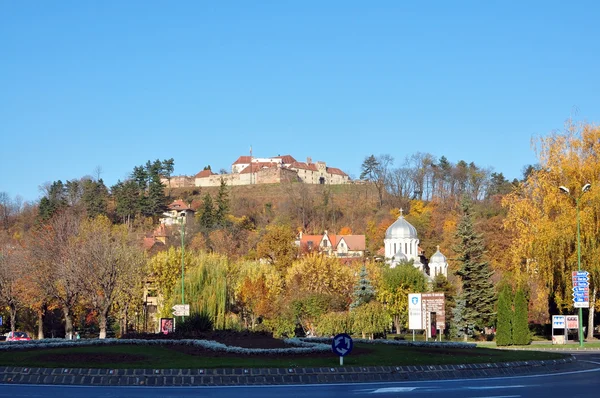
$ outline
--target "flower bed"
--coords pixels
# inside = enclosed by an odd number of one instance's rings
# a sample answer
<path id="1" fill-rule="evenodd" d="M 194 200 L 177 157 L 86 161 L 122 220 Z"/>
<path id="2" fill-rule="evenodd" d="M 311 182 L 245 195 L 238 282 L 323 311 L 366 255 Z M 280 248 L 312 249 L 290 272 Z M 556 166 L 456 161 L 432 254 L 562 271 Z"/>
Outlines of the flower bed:
<path id="1" fill-rule="evenodd" d="M 332 338 L 292 338 L 283 341 L 293 347 L 283 348 L 249 348 L 227 345 L 215 341 L 207 340 L 185 339 L 180 340 L 166 339 L 154 340 L 132 339 L 102 339 L 68 340 L 48 339 L 14 342 L 8 342 L 0 344 L 0 351 L 6 351 L 39 348 L 59 348 L 108 345 L 175 345 L 199 347 L 217 352 L 235 353 L 244 355 L 259 354 L 275 355 L 290 354 L 302 354 L 322 352 L 330 352 Z M 373 344 L 379 344 L 436 348 L 458 348 L 471 349 L 477 346 L 472 343 L 450 342 L 418 342 L 398 340 L 378 340 L 354 339 L 354 343 Z"/>

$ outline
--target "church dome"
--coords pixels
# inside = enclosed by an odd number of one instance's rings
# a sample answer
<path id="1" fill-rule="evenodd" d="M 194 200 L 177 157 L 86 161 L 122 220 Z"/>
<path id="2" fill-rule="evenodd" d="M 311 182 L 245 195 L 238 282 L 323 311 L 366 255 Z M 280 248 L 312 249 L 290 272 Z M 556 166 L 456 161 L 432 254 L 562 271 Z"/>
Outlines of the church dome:
<path id="1" fill-rule="evenodd" d="M 432 255 L 430 259 L 430 263 L 445 263 L 447 262 L 447 258 L 440 252 L 439 247 L 438 245 L 437 247 L 437 251 Z"/>
<path id="2" fill-rule="evenodd" d="M 402 215 L 386 230 L 385 239 L 393 239 L 404 238 L 417 239 L 417 231 L 414 226 L 407 222 Z"/>
<path id="3" fill-rule="evenodd" d="M 403 261 L 408 261 L 408 259 L 406 255 L 400 251 L 398 251 L 393 257 L 393 262 L 397 263 Z"/>

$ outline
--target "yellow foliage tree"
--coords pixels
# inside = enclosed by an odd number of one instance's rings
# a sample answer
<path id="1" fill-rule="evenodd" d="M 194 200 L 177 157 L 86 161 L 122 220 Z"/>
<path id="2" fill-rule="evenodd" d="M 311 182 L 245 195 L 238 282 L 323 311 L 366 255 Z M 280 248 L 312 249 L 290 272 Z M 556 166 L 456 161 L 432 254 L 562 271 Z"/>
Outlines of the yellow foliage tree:
<path id="1" fill-rule="evenodd" d="M 577 126 L 570 124 L 564 132 L 540 138 L 536 142 L 540 167 L 533 171 L 517 190 L 504 198 L 503 205 L 509 210 L 504 224 L 514 236 L 511 248 L 511 262 L 505 265 L 505 274 L 511 276 L 517 283 L 526 284 L 532 289 L 537 282 L 545 289 L 545 293 L 551 297 L 562 312 L 573 308 L 571 296 L 571 272 L 578 269 L 577 242 L 577 208 L 579 208 L 581 231 L 581 269 L 590 272 L 591 279 L 590 312 L 588 338 L 592 335 L 594 304 L 600 280 L 600 265 L 596 260 L 600 254 L 600 127 L 585 124 Z M 570 196 L 560 192 L 559 186 L 565 186 L 570 192 Z M 583 193 L 581 188 L 591 183 L 590 192 Z M 542 305 L 546 300 L 538 300 L 534 305 Z"/>

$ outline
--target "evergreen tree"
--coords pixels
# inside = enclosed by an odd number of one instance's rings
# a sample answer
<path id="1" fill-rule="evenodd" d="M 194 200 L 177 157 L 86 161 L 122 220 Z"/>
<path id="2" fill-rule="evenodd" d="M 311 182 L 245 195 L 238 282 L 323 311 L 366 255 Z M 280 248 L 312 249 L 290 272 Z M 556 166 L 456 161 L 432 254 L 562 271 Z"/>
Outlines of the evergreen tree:
<path id="1" fill-rule="evenodd" d="M 110 189 L 114 198 L 116 207 L 115 210 L 117 216 L 121 218 L 123 223 L 129 224 L 134 219 L 136 215 L 140 213 L 139 204 L 139 197 L 140 193 L 138 184 L 133 179 L 125 182 L 120 181 Z"/>
<path id="2" fill-rule="evenodd" d="M 497 309 L 496 345 L 500 346 L 513 345 L 513 324 L 514 312 L 512 307 L 513 299 L 513 295 L 511 287 L 508 285 L 504 285 L 498 294 Z"/>
<path id="3" fill-rule="evenodd" d="M 94 181 L 90 179 L 83 180 L 83 186 L 82 201 L 85 207 L 88 217 L 94 218 L 100 215 L 106 215 L 107 211 L 108 191 L 102 180 Z"/>
<path id="4" fill-rule="evenodd" d="M 215 222 L 214 208 L 213 204 L 212 197 L 207 193 L 204 197 L 198 219 L 200 227 L 205 233 L 209 232 L 214 226 Z"/>
<path id="5" fill-rule="evenodd" d="M 472 204 L 468 197 L 464 196 L 461 202 L 462 215 L 457 227 L 455 236 L 459 242 L 453 249 L 458 255 L 457 259 L 460 265 L 456 273 L 462 280 L 462 298 L 465 300 L 461 327 L 467 331 L 472 325 L 481 331 L 484 327 L 492 325 L 494 318 L 494 307 L 495 297 L 494 288 L 490 278 L 492 274 L 489 269 L 487 262 L 483 261 L 484 247 L 481 235 L 476 233 L 473 226 Z"/>
<path id="6" fill-rule="evenodd" d="M 167 207 L 167 203 L 168 199 L 165 193 L 165 188 L 164 184 L 160 180 L 160 175 L 156 173 L 152 174 L 147 197 L 146 216 L 156 217 L 161 216 Z"/>
<path id="7" fill-rule="evenodd" d="M 370 279 L 369 281 L 367 270 L 365 265 L 363 265 L 360 272 L 359 276 L 359 280 L 354 290 L 353 295 L 353 300 L 349 307 L 352 309 L 356 308 L 371 301 L 375 296 L 375 292 L 373 288 Z"/>
<path id="8" fill-rule="evenodd" d="M 514 305 L 513 336 L 513 343 L 516 345 L 527 345 L 531 343 L 531 336 L 528 324 L 528 303 L 524 290 L 520 288 L 515 292 Z"/>
<path id="9" fill-rule="evenodd" d="M 59 180 L 53 182 L 48 189 L 47 195 L 41 199 L 39 207 L 38 217 L 43 222 L 47 221 L 51 218 L 60 210 L 67 206 L 67 198 L 65 185 Z"/>
<path id="10" fill-rule="evenodd" d="M 216 225 L 223 227 L 227 225 L 227 216 L 229 212 L 229 207 L 230 207 L 228 194 L 227 185 L 223 178 L 221 178 L 220 187 L 217 195 L 216 202 L 216 209 L 214 215 Z"/>

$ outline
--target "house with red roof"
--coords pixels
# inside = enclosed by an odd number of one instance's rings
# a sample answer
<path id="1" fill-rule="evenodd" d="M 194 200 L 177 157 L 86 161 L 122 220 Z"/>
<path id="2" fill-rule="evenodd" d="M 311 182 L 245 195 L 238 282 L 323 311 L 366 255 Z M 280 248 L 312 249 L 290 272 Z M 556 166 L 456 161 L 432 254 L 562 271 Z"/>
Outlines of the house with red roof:
<path id="1" fill-rule="evenodd" d="M 340 258 L 359 258 L 363 257 L 366 249 L 366 244 L 365 235 L 342 235 L 330 234 L 325 230 L 323 235 L 308 235 L 301 232 L 298 237 L 297 245 L 298 245 L 301 253 L 308 253 L 316 251 Z"/>

